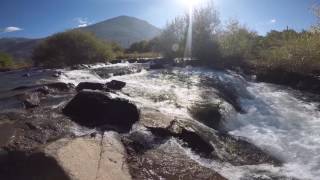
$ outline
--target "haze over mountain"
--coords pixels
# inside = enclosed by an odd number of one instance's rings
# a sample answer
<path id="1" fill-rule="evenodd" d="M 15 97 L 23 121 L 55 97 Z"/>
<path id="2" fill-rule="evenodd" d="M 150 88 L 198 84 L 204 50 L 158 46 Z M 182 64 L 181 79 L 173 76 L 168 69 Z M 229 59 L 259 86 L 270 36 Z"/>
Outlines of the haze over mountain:
<path id="1" fill-rule="evenodd" d="M 114 18 L 95 24 L 79 29 L 87 31 L 92 32 L 98 37 L 104 40 L 117 42 L 123 47 L 128 48 L 132 43 L 144 40 L 152 39 L 153 38 L 160 34 L 160 29 L 152 25 L 146 21 L 134 17 L 124 16 L 120 16 L 115 18 Z"/>
<path id="2" fill-rule="evenodd" d="M 76 28 L 78 29 L 91 32 L 95 34 L 99 38 L 108 41 L 113 41 L 119 43 L 122 47 L 127 48 L 133 43 L 139 41 L 151 39 L 155 37 L 160 34 L 160 29 L 152 25 L 146 21 L 134 17 L 124 16 L 120 16 L 115 18 L 114 18 L 101 22 L 86 27 L 80 28 Z M 17 58 L 30 58 L 33 48 L 42 40 L 40 39 L 14 38 L 0 38 L 0 51 L 8 53 L 12 55 Z"/>
<path id="3" fill-rule="evenodd" d="M 21 59 L 27 59 L 31 57 L 32 51 L 37 44 L 41 41 L 41 39 L 37 39 L 19 38 L 1 38 L 0 41 L 0 52 L 5 52 L 9 54 L 10 54 L 16 58 Z"/>

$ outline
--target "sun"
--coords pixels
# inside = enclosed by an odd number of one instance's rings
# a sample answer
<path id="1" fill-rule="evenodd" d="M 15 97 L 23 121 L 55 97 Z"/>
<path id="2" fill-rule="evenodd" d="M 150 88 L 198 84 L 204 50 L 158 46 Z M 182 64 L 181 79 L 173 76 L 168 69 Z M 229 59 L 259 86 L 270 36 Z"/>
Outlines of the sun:
<path id="1" fill-rule="evenodd" d="M 193 7 L 194 7 L 200 4 L 202 0 L 179 0 L 180 3 L 186 7 L 190 7 L 188 8 Z"/>
<path id="2" fill-rule="evenodd" d="M 185 0 L 188 6 L 193 7 L 199 4 L 201 0 Z"/>

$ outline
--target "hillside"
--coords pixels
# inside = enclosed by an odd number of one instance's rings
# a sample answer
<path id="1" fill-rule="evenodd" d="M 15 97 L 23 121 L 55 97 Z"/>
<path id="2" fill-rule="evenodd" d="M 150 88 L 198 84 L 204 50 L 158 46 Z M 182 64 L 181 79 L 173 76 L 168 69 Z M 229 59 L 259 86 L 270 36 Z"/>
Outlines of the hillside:
<path id="1" fill-rule="evenodd" d="M 104 40 L 117 42 L 123 47 L 128 48 L 132 43 L 144 40 L 151 39 L 155 37 L 160 34 L 160 29 L 154 26 L 143 20 L 137 18 L 126 16 L 121 16 L 114 18 L 95 24 L 79 29 L 92 32 L 98 37 Z"/>
<path id="2" fill-rule="evenodd" d="M 8 53 L 12 55 L 16 58 L 21 59 L 27 59 L 31 57 L 31 54 L 33 49 L 40 41 L 40 39 L 36 39 L 18 38 L 0 38 L 0 51 Z"/>

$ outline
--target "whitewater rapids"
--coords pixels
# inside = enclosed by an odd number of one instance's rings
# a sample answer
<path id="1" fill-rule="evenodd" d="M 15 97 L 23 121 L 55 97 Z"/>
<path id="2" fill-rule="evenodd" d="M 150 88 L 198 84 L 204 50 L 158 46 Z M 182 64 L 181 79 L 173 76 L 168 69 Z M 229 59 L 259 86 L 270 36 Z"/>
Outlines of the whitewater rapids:
<path id="1" fill-rule="evenodd" d="M 213 169 L 229 179 L 249 179 L 254 178 L 273 179 L 273 177 L 284 177 L 288 179 L 318 179 L 320 175 L 320 120 L 319 103 L 312 100 L 316 95 L 305 94 L 282 86 L 270 84 L 250 81 L 238 74 L 230 71 L 217 71 L 208 69 L 191 67 L 183 68 L 173 68 L 169 70 L 156 70 L 150 71 L 142 70 L 132 74 L 119 76 L 101 76 L 101 71 L 105 68 L 110 68 L 110 66 L 119 66 L 126 67 L 135 66 L 135 64 L 120 64 L 116 65 L 99 65 L 89 68 L 81 70 L 62 70 L 63 73 L 59 80 L 66 83 L 72 83 L 76 85 L 81 82 L 87 81 L 104 83 L 112 79 L 124 81 L 128 84 L 120 95 L 133 101 L 142 106 L 151 106 L 157 108 L 162 112 L 176 116 L 191 118 L 188 112 L 188 107 L 198 102 L 209 101 L 221 103 L 224 119 L 220 126 L 230 134 L 244 138 L 283 161 L 284 165 L 280 167 L 276 167 L 269 165 L 247 166 L 233 166 L 229 164 L 223 164 L 201 158 L 194 154 L 188 149 L 184 149 L 186 154 L 200 163 L 205 166 Z M 239 103 L 244 112 L 241 113 L 234 110 L 230 104 L 217 98 L 216 91 L 214 87 L 203 85 L 203 78 L 207 81 L 213 81 L 229 89 L 237 95 Z"/>

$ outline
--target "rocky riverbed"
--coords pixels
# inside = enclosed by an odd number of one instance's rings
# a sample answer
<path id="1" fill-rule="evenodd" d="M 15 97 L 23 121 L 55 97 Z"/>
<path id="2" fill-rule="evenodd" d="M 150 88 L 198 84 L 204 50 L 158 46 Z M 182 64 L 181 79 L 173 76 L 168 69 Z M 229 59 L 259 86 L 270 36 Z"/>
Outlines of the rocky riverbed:
<path id="1" fill-rule="evenodd" d="M 70 69 L 49 70 L 37 69 L 2 73 L 0 81 L 6 84 L 0 89 L 0 175 L 1 179 L 86 179 L 213 179 L 314 179 L 320 172 L 315 164 L 320 162 L 300 153 L 314 154 L 320 146 L 319 142 L 310 139 L 320 137 L 315 129 L 320 123 L 320 114 L 317 109 L 317 103 L 309 99 L 311 94 L 295 97 L 299 92 L 275 85 L 253 82 L 234 72 L 191 67 L 175 67 L 171 64 L 155 62 L 87 65 Z M 311 120 L 301 121 L 306 113 L 311 113 Z M 301 148 L 312 143 L 315 149 Z M 296 136 L 297 131 L 305 136 L 300 137 Z M 303 164 L 305 158 L 309 159 L 309 163 Z M 303 172 L 297 172 L 300 167 L 304 167 Z M 281 151 L 287 151 L 287 153 L 277 153 Z M 295 148 L 294 143 L 300 143 Z"/>

